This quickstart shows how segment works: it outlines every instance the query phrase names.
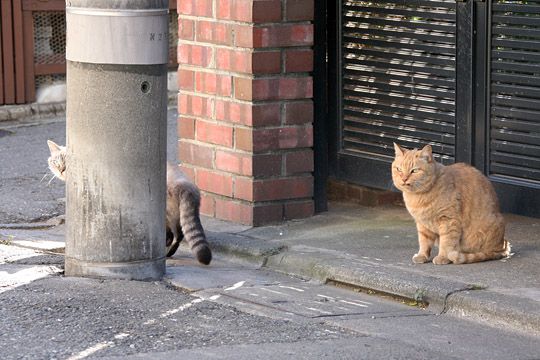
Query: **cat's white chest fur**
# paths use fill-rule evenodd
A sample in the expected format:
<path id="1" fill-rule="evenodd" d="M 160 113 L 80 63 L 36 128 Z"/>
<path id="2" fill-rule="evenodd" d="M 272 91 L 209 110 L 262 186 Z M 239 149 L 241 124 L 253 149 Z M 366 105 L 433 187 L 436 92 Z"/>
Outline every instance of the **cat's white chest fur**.
<path id="1" fill-rule="evenodd" d="M 418 195 L 408 194 L 404 194 L 404 199 L 406 207 L 409 212 L 414 219 L 416 223 L 418 223 L 429 230 L 435 233 L 438 233 L 438 224 L 436 221 L 437 217 L 432 213 L 432 208 L 428 206 L 421 206 L 422 201 L 422 197 Z"/>

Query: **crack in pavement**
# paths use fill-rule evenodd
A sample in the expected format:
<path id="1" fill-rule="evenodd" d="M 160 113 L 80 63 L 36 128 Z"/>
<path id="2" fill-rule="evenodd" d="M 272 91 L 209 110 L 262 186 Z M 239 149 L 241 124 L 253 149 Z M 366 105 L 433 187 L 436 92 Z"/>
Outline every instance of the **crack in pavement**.
<path id="1" fill-rule="evenodd" d="M 453 290 L 446 294 L 443 303 L 443 307 L 439 315 L 441 315 L 445 314 L 449 310 L 449 306 L 448 304 L 450 296 L 461 292 L 485 290 L 487 288 L 479 288 L 473 285 L 470 285 L 466 287 L 465 288 Z"/>

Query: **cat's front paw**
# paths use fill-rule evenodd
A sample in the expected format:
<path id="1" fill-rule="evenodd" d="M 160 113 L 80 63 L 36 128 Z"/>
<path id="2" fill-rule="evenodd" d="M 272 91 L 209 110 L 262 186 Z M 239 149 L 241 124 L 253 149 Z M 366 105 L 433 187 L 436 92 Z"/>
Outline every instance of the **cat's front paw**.
<path id="1" fill-rule="evenodd" d="M 426 256 L 418 254 L 416 254 L 412 257 L 412 261 L 417 264 L 424 263 L 428 262 L 429 259 Z"/>
<path id="2" fill-rule="evenodd" d="M 433 259 L 433 263 L 437 265 L 442 265 L 449 264 L 451 262 L 448 258 L 444 256 L 438 255 Z"/>
<path id="3" fill-rule="evenodd" d="M 448 257 L 451 262 L 455 264 L 461 264 L 465 263 L 465 255 L 461 253 L 458 251 L 451 251 L 448 253 Z"/>

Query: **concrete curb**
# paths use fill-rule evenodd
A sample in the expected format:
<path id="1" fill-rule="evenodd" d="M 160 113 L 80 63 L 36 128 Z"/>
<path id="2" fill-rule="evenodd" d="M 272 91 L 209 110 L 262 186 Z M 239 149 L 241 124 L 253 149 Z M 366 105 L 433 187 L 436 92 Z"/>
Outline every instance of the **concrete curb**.
<path id="1" fill-rule="evenodd" d="M 406 302 L 427 302 L 431 311 L 441 314 L 445 313 L 457 315 L 501 327 L 510 327 L 517 331 L 540 335 L 540 315 L 537 311 L 539 305 L 534 301 L 499 293 L 470 284 L 426 275 L 413 271 L 405 271 L 392 266 L 345 256 L 337 252 L 325 252 L 321 249 L 297 248 L 289 248 L 278 241 L 269 241 L 236 234 L 213 233 L 209 238 L 212 249 L 219 255 L 244 261 L 248 259 L 269 269 L 306 279 L 346 286 L 358 291 L 378 293 L 397 297 Z"/>
<path id="2" fill-rule="evenodd" d="M 55 103 L 47 103 L 43 104 L 37 103 L 14 105 L 6 105 L 0 106 L 0 123 L 5 122 L 33 121 L 41 119 L 59 116 L 64 116 L 66 111 L 66 102 L 59 102 Z M 177 92 L 169 92 L 168 97 L 168 107 L 174 107 L 177 105 Z"/>
<path id="3" fill-rule="evenodd" d="M 20 223 L 0 224 L 0 230 L 4 229 L 5 230 L 26 230 L 47 229 L 56 227 L 65 223 L 65 218 L 64 214 L 59 216 L 53 217 L 44 221 L 35 222 L 27 223 Z"/>
<path id="4" fill-rule="evenodd" d="M 538 312 L 538 302 L 531 299 L 526 299 L 510 295 L 497 293 L 487 289 L 479 291 L 465 291 L 452 294 L 448 297 L 447 304 L 447 313 L 467 316 L 476 320 L 490 323 L 492 325 L 502 328 L 510 327 L 519 331 L 540 336 L 540 312 Z"/>
<path id="5" fill-rule="evenodd" d="M 222 233 L 206 231 L 207 239 L 210 244 L 212 252 L 224 257 L 233 259 L 237 261 L 244 262 L 254 263 L 260 266 L 264 266 L 267 259 L 286 250 L 286 245 L 265 241 L 267 240 L 257 239 L 236 234 Z"/>
<path id="6" fill-rule="evenodd" d="M 65 102 L 53 103 L 41 104 L 35 103 L 29 104 L 0 106 L 0 123 L 6 121 L 34 120 L 44 118 L 58 116 L 65 114 Z"/>

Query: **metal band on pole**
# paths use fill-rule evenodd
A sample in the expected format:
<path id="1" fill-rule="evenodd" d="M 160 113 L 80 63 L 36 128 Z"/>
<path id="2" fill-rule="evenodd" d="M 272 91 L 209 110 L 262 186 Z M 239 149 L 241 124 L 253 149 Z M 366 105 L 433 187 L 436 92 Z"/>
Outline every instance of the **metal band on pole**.
<path id="1" fill-rule="evenodd" d="M 139 65 L 168 64 L 168 9 L 104 9 L 73 7 L 66 7 L 66 23 L 69 30 L 67 38 L 66 60 L 89 63 Z"/>

